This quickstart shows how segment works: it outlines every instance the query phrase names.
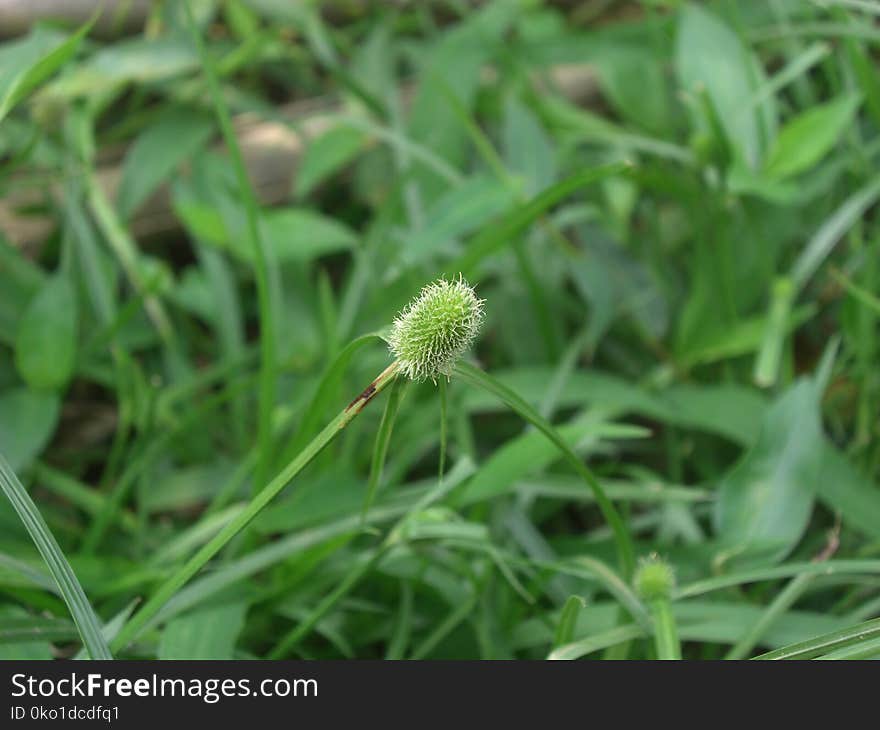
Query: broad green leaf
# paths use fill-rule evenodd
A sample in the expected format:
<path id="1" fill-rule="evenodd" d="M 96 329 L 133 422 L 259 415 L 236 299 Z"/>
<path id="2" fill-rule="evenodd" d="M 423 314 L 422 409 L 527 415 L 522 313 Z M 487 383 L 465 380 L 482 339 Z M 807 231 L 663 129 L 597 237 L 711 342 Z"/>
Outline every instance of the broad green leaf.
<path id="1" fill-rule="evenodd" d="M 265 212 L 262 218 L 262 231 L 265 245 L 274 252 L 274 256 L 279 262 L 296 261 L 305 262 L 318 257 L 352 248 L 357 240 L 356 234 L 345 225 L 310 209 L 300 208 L 288 208 Z M 249 258 L 251 253 L 232 243 L 237 253 Z"/>
<path id="2" fill-rule="evenodd" d="M 816 482 L 817 497 L 831 509 L 840 513 L 843 521 L 847 526 L 854 528 L 875 539 L 880 539 L 880 490 L 875 482 L 856 468 L 841 451 L 836 448 L 826 439 L 821 448 L 821 466 Z"/>
<path id="3" fill-rule="evenodd" d="M 97 52 L 73 72 L 57 80 L 46 89 L 47 96 L 63 99 L 93 94 L 111 89 L 121 84 L 132 83 L 144 84 L 169 79 L 198 67 L 198 57 L 191 43 L 183 35 L 169 35 L 156 38 L 138 38 L 121 40 Z"/>
<path id="4" fill-rule="evenodd" d="M 210 499 L 231 469 L 231 464 L 221 457 L 209 463 L 189 466 L 163 475 L 158 479 L 151 489 L 144 492 L 140 507 L 148 512 L 172 511 L 196 507 Z"/>
<path id="5" fill-rule="evenodd" d="M 494 217 L 513 204 L 514 196 L 509 187 L 492 178 L 479 176 L 470 179 L 440 197 L 426 213 L 426 225 L 414 235 L 404 234 L 402 255 L 410 262 L 423 261 L 448 247 L 450 243 L 459 237 L 473 232 L 486 224 Z"/>
<path id="6" fill-rule="evenodd" d="M 208 202 L 196 199 L 190 195 L 179 194 L 176 185 L 173 201 L 175 212 L 184 226 L 193 237 L 205 242 L 220 246 L 225 246 L 227 239 L 227 230 L 223 215 L 220 210 Z"/>
<path id="7" fill-rule="evenodd" d="M 296 170 L 295 190 L 298 197 L 304 197 L 325 180 L 353 160 L 365 149 L 367 138 L 364 132 L 347 126 L 335 126 L 309 142 L 304 154 Z"/>
<path id="8" fill-rule="evenodd" d="M 572 138 L 597 145 L 606 149 L 611 148 L 619 153 L 630 154 L 642 153 L 648 156 L 671 160 L 681 164 L 690 165 L 694 163 L 693 153 L 688 149 L 670 141 L 630 131 L 620 125 L 610 121 L 600 114 L 578 106 L 562 97 L 542 96 L 535 99 L 538 111 L 549 127 L 569 132 Z"/>
<path id="9" fill-rule="evenodd" d="M 174 208 L 191 235 L 206 243 L 210 243 L 228 249 L 243 261 L 255 262 L 253 248 L 247 240 L 245 210 L 238 195 L 232 192 L 235 182 L 228 164 L 223 159 L 213 155 L 204 155 L 196 162 L 193 180 L 176 180 L 172 186 Z M 272 260 L 281 263 L 294 261 L 306 262 L 321 256 L 351 249 L 357 241 L 357 234 L 346 225 L 309 208 L 303 207 L 287 207 L 259 211 L 261 238 Z"/>
<path id="10" fill-rule="evenodd" d="M 0 49 L 0 122 L 8 114 L 11 109 L 60 68 L 74 55 L 82 38 L 92 26 L 89 22 L 70 37 L 39 27 L 26 39 L 4 45 Z"/>
<path id="11" fill-rule="evenodd" d="M 710 433 L 714 433 L 746 446 L 752 445 L 758 437 L 761 422 L 766 410 L 766 403 L 762 395 L 755 388 L 736 384 L 698 385 L 690 383 L 674 384 L 661 393 L 662 400 L 668 405 L 669 415 L 665 420 L 670 423 Z"/>
<path id="12" fill-rule="evenodd" d="M 508 442 L 494 452 L 453 500 L 454 505 L 462 506 L 499 496 L 509 491 L 517 480 L 544 468 L 559 457 L 559 449 L 542 434 L 536 431 L 531 431 Z M 647 436 L 649 432 L 606 422 L 592 414 L 578 417 L 573 423 L 556 428 L 560 437 L 575 451 L 585 441 L 595 442 L 602 438 Z"/>
<path id="13" fill-rule="evenodd" d="M 516 3 L 489 3 L 469 14 L 466 21 L 439 36 L 438 40 L 422 52 L 421 78 L 408 120 L 408 132 L 411 137 L 423 144 L 455 168 L 461 168 L 467 158 L 468 136 L 464 122 L 448 102 L 445 94 L 450 90 L 469 112 L 480 85 L 481 70 L 492 56 L 492 46 L 501 39 L 504 32 L 519 11 Z M 432 171 L 420 166 L 413 171 L 416 184 L 425 201 L 430 203 L 447 185 Z"/>
<path id="14" fill-rule="evenodd" d="M 228 660 L 233 658 L 235 644 L 244 625 L 246 603 L 231 603 L 226 605 L 214 606 L 198 610 L 173 620 L 164 629 L 159 645 L 158 658 L 165 660 Z"/>
<path id="15" fill-rule="evenodd" d="M 767 411 L 758 439 L 721 481 L 716 504 L 715 521 L 723 549 L 718 559 L 735 565 L 774 562 L 786 556 L 800 538 L 810 518 L 819 475 L 821 471 L 822 434 L 819 416 L 819 394 L 817 384 L 811 379 L 802 379 L 784 393 Z"/>
<path id="16" fill-rule="evenodd" d="M 55 430 L 60 411 L 60 402 L 57 394 L 49 392 L 36 392 L 23 387 L 6 391 L 0 394 L 0 445 L 13 470 L 19 470 L 27 466 L 44 448 Z"/>
<path id="17" fill-rule="evenodd" d="M 504 156 L 510 171 L 523 177 L 525 181 L 524 192 L 528 195 L 533 195 L 551 185 L 557 177 L 557 152 L 552 140 L 533 112 L 517 99 L 511 96 L 505 106 L 502 133 Z"/>
<path id="18" fill-rule="evenodd" d="M 751 168 L 756 168 L 762 158 L 765 147 L 764 138 L 770 135 L 774 121 L 771 98 L 754 107 L 751 103 L 755 91 L 763 82 L 763 75 L 754 57 L 736 34 L 719 18 L 696 4 L 687 4 L 681 13 L 677 39 L 676 64 L 679 81 L 689 93 L 699 94 L 704 88 L 720 124 L 729 142 Z"/>
<path id="19" fill-rule="evenodd" d="M 767 327 L 767 315 L 760 315 L 742 320 L 730 327 L 711 330 L 704 328 L 700 334 L 700 340 L 690 344 L 689 348 L 678 354 L 679 362 L 689 366 L 711 363 L 756 352 L 760 347 Z M 815 306 L 806 304 L 792 312 L 784 323 L 784 331 L 787 335 L 812 318 L 815 313 Z"/>
<path id="20" fill-rule="evenodd" d="M 32 298 L 47 279 L 45 272 L 23 255 L 21 251 L 9 245 L 0 234 L 0 342 L 13 346 L 18 327 L 18 323 Z"/>
<path id="21" fill-rule="evenodd" d="M 646 390 L 623 378 L 596 370 L 579 370 L 571 374 L 558 396 L 557 407 L 562 408 L 593 406 L 612 413 L 636 413 L 655 420 L 720 435 L 746 446 L 751 445 L 756 439 L 765 408 L 764 399 L 756 389 L 735 384 L 706 386 L 693 384 L 676 384 L 655 393 Z M 540 403 L 553 376 L 553 369 L 544 367 L 523 367 L 496 371 L 495 377 L 531 404 Z M 466 393 L 463 406 L 469 411 L 490 412 L 497 407 L 490 395 L 479 390 Z M 725 414 L 724 418 L 718 418 L 719 413 Z"/>
<path id="22" fill-rule="evenodd" d="M 732 644 L 760 618 L 764 608 L 754 604 L 713 601 L 689 600 L 674 602 L 673 609 L 683 639 L 706 642 Z M 577 639 L 567 646 L 558 658 L 569 658 L 568 653 L 579 654 L 579 642 L 583 641 L 582 650 L 595 651 L 623 639 L 616 634 L 620 608 L 617 604 L 605 601 L 590 604 L 589 609 L 579 613 L 574 635 Z M 784 620 L 776 622 L 769 628 L 762 641 L 768 646 L 776 647 L 800 641 L 825 632 L 842 629 L 847 623 L 846 619 L 823 613 L 794 610 L 786 612 Z M 518 649 L 546 646 L 552 642 L 554 627 L 559 619 L 559 612 L 555 611 L 520 623 L 514 631 L 514 644 Z M 638 628 L 644 634 L 645 630 L 637 626 L 626 625 L 631 632 Z"/>
<path id="23" fill-rule="evenodd" d="M 593 337 L 597 339 L 615 316 L 631 318 L 647 332 L 659 339 L 664 335 L 669 323 L 669 307 L 657 280 L 656 275 L 626 248 L 595 227 L 585 226 L 578 230 L 585 243 L 585 255 L 571 257 L 569 267 L 573 281 L 581 295 L 590 305 L 595 318 L 591 323 Z"/>
<path id="24" fill-rule="evenodd" d="M 195 154 L 209 138 L 213 130 L 213 120 L 203 113 L 182 107 L 172 106 L 161 114 L 158 119 L 139 135 L 126 155 L 117 201 L 121 216 L 127 218 L 169 177 L 179 164 Z"/>
<path id="25" fill-rule="evenodd" d="M 607 45 L 596 52 L 595 61 L 602 90 L 616 110 L 629 123 L 650 133 L 664 134 L 669 130 L 671 118 L 670 95 L 663 62 L 659 63 L 654 49 L 624 44 Z"/>
<path id="26" fill-rule="evenodd" d="M 833 148 L 852 121 L 861 102 L 860 95 L 849 94 L 809 109 L 787 122 L 778 135 L 766 161 L 765 172 L 768 177 L 782 179 L 808 170 L 818 162 Z"/>
<path id="27" fill-rule="evenodd" d="M 15 359 L 17 368 L 22 377 L 32 388 L 51 390 L 62 388 L 72 376 L 75 364 L 77 335 L 77 312 L 75 291 L 67 278 L 62 275 L 56 275 L 47 281 L 31 300 L 19 323 L 15 344 Z"/>

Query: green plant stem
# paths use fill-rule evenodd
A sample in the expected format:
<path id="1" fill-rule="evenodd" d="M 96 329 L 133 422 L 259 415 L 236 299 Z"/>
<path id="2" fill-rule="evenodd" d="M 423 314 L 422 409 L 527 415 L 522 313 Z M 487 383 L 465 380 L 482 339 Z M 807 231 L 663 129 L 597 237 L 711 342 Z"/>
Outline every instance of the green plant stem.
<path id="1" fill-rule="evenodd" d="M 396 418 L 408 381 L 404 379 L 397 379 L 391 386 L 385 408 L 375 440 L 366 495 L 361 514 L 361 520 L 363 525 L 369 510 L 372 506 L 380 485 L 392 432 Z"/>
<path id="2" fill-rule="evenodd" d="M 654 622 L 654 637 L 657 654 L 657 658 L 661 660 L 681 660 L 681 651 L 676 624 L 671 608 L 671 604 L 668 598 L 659 598 L 650 602 L 650 607 Z"/>
<path id="3" fill-rule="evenodd" d="M 176 354 L 177 344 L 172 324 L 159 298 L 151 293 L 147 282 L 138 267 L 138 251 L 137 246 L 119 218 L 93 173 L 90 171 L 86 173 L 87 196 L 88 202 L 100 230 L 119 261 L 128 278 L 137 292 L 143 297 L 144 308 L 162 340 L 172 353 Z"/>
<path id="4" fill-rule="evenodd" d="M 447 431 L 448 411 L 447 382 L 443 377 L 438 382 L 439 388 L 440 410 L 440 437 L 438 467 L 438 481 L 442 483 L 444 473 L 446 457 L 448 436 Z"/>
<path id="5" fill-rule="evenodd" d="M 205 45 L 194 19 L 189 2 L 184 2 L 189 29 L 200 58 L 218 122 L 233 165 L 247 220 L 247 231 L 254 257 L 254 271 L 256 282 L 260 324 L 260 352 L 261 356 L 258 415 L 258 436 L 259 453 L 254 484 L 263 483 L 267 476 L 273 451 L 271 447 L 272 433 L 271 416 L 275 398 L 277 372 L 274 314 L 267 252 L 261 237 L 257 200 L 248 176 L 239 144 L 236 138 L 228 108 L 223 98 L 215 65 Z"/>
<path id="6" fill-rule="evenodd" d="M 398 372 L 398 364 L 395 360 L 356 398 L 344 409 L 248 503 L 246 507 L 213 538 L 161 585 L 140 611 L 126 624 L 113 641 L 112 647 L 119 650 L 136 638 L 141 630 L 175 593 L 256 517 L 287 484 L 325 448 L 363 409 L 370 401 L 393 381 Z"/>

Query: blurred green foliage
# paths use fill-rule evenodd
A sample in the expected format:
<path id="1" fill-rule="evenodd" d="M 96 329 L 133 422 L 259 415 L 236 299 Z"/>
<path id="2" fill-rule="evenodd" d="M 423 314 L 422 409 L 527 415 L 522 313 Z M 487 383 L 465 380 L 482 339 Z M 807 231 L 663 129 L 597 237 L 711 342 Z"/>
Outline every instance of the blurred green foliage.
<path id="1" fill-rule="evenodd" d="M 141 36 L 101 42 L 80 31 L 41 26 L 0 46 L 0 449 L 30 493 L 112 639 L 142 599 L 235 516 L 265 481 L 254 474 L 275 474 L 390 361 L 376 337 L 425 282 L 462 270 L 485 301 L 486 321 L 473 358 L 556 426 L 561 437 L 595 472 L 624 517 L 640 555 L 657 551 L 676 571 L 672 610 L 686 657 L 749 656 L 832 632 L 847 656 L 877 655 L 848 628 L 880 614 L 880 372 L 877 368 L 880 306 L 878 13 L 845 0 L 570 2 L 289 3 L 278 0 L 206 0 L 191 4 L 226 106 L 254 123 L 305 131 L 292 183 L 244 196 L 182 3 L 157 3 Z M 206 569 L 170 600 L 124 656 L 169 658 L 323 657 L 510 658 L 654 655 L 646 609 L 618 569 L 610 531 L 588 490 L 549 442 L 484 392 L 455 377 L 448 388 L 447 474 L 439 484 L 440 397 L 432 383 L 414 385 L 381 427 L 382 405 L 370 407 Z M 80 650 L 76 632 L 23 523 L 5 500 L 0 503 L 1 657 L 70 655 Z M 172 223 L 148 236 L 137 225 L 162 200 Z M 308 118 L 286 116 L 281 105 L 321 97 Z M 23 223 L 49 226 L 22 245 Z M 362 522 L 368 483 L 377 492 Z M 256 295 L 263 265 L 267 297 Z"/>

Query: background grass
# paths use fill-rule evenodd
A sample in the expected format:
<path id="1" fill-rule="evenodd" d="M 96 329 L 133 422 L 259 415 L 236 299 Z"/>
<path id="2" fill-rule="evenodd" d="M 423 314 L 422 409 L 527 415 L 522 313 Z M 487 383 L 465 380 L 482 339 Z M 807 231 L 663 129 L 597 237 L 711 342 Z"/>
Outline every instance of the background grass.
<path id="1" fill-rule="evenodd" d="M 45 24 L 0 45 L 0 446 L 5 497 L 0 503 L 0 658 L 99 655 L 157 658 L 367 657 L 432 658 L 655 657 L 653 613 L 632 588 L 628 544 L 637 557 L 659 552 L 678 577 L 668 615 L 686 658 L 862 658 L 880 655 L 874 618 L 880 615 L 880 371 L 877 366 L 880 305 L 878 7 L 845 0 L 566 2 L 293 3 L 270 0 L 157 3 L 139 36 L 110 39 Z M 391 360 L 378 335 L 425 282 L 463 272 L 486 301 L 486 323 L 470 364 L 462 364 L 443 395 L 432 383 L 390 388 L 316 455 L 307 446 Z M 292 129 L 306 135 L 292 182 L 268 193 L 244 172 L 252 162 L 231 119 L 245 113 L 286 145 Z M 261 490 L 305 453 L 315 458 L 245 528 Z M 174 213 L 157 235 L 140 225 L 158 193 Z M 318 113 L 291 121 L 283 104 L 321 97 Z M 105 184 L 114 159 L 121 160 L 117 185 Z M 571 73 L 587 85 L 573 95 Z"/>

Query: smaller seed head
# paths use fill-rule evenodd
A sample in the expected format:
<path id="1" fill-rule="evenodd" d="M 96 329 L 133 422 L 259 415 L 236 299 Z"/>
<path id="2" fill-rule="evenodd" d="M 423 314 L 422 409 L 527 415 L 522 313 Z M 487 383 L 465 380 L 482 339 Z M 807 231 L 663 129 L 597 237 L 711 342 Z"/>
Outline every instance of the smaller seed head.
<path id="1" fill-rule="evenodd" d="M 477 298 L 473 288 L 459 275 L 459 279 L 450 281 L 441 278 L 424 287 L 418 296 L 400 312 L 394 321 L 389 339 L 389 346 L 403 373 L 412 380 L 430 379 L 435 382 L 441 375 L 449 378 L 456 362 L 474 341 L 483 318 L 483 300 Z"/>
<path id="2" fill-rule="evenodd" d="M 655 553 L 641 561 L 639 567 L 634 576 L 634 583 L 637 591 L 641 597 L 647 601 L 663 598 L 669 598 L 675 585 L 675 578 L 673 569 Z"/>

